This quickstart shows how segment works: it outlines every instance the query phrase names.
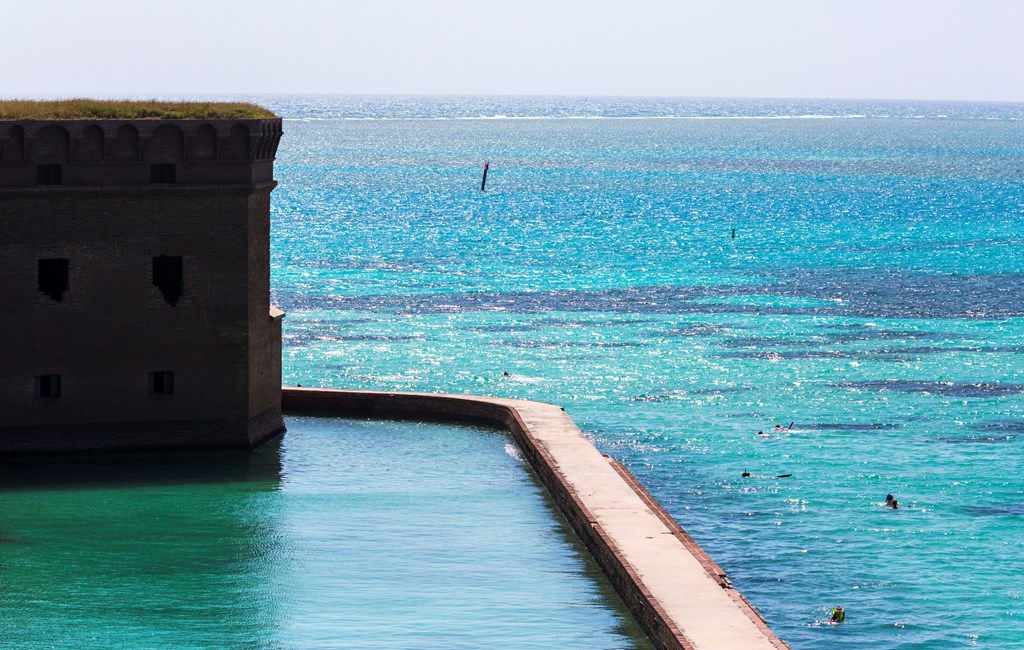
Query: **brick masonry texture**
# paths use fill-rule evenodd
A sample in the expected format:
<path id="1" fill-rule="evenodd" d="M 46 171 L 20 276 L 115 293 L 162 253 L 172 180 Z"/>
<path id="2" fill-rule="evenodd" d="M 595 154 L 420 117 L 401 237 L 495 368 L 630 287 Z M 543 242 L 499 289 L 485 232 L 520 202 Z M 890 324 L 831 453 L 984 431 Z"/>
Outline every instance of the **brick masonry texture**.
<path id="1" fill-rule="evenodd" d="M 16 453 L 161 447 L 251 447 L 284 430 L 280 413 L 281 315 L 272 316 L 269 300 L 269 213 L 273 158 L 281 132 L 280 120 L 214 121 L 0 122 L 0 324 L 0 452 Z M 169 304 L 153 281 L 153 258 L 161 255 L 182 257 L 184 293 L 175 305 Z M 38 259 L 68 258 L 68 288 L 58 302 L 39 290 Z M 57 398 L 35 397 L 35 376 L 61 375 L 61 395 Z M 149 372 L 174 371 L 174 394 L 150 394 Z M 37 185 L 37 165 L 61 165 L 61 185 Z M 150 164 L 173 165 L 177 171 L 174 183 L 150 183 Z"/>

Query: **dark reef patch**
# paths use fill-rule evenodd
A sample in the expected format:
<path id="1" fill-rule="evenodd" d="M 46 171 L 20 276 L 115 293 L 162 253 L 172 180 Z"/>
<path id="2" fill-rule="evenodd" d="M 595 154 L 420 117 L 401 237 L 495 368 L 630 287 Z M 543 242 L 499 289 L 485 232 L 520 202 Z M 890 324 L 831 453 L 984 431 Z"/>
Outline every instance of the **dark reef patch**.
<path id="1" fill-rule="evenodd" d="M 507 325 L 488 325 L 466 326 L 461 327 L 460 329 L 485 333 L 519 333 L 540 331 L 541 327 L 535 324 L 511 324 Z"/>
<path id="2" fill-rule="evenodd" d="M 698 337 L 710 337 L 723 335 L 731 331 L 749 329 L 748 327 L 736 325 L 722 325 L 707 323 L 695 323 L 679 328 L 667 330 L 659 333 L 660 336 L 671 338 Z"/>
<path id="3" fill-rule="evenodd" d="M 326 340 L 342 342 L 391 342 L 414 341 L 422 341 L 425 339 L 421 336 L 382 334 L 342 334 L 344 335 L 321 336 L 320 340 Z"/>
<path id="4" fill-rule="evenodd" d="M 775 348 L 779 347 L 790 348 L 818 347 L 832 343 L 827 339 L 814 340 L 794 340 L 775 337 L 740 337 L 721 341 L 718 345 L 728 348 Z"/>
<path id="5" fill-rule="evenodd" d="M 652 403 L 664 402 L 679 397 L 690 397 L 713 396 L 742 393 L 753 391 L 753 387 L 745 386 L 735 386 L 733 387 L 707 388 L 677 389 L 662 390 L 629 398 L 629 401 Z"/>
<path id="6" fill-rule="evenodd" d="M 1001 420 L 1003 421 L 990 422 L 972 425 L 972 429 L 993 433 L 1024 434 L 1024 420 Z"/>
<path id="7" fill-rule="evenodd" d="M 1024 393 L 1024 385 L 1018 384 L 971 383 L 930 381 L 890 380 L 873 380 L 871 381 L 841 382 L 830 383 L 832 387 L 880 391 L 892 391 L 908 393 L 931 394 L 952 397 L 991 397 L 1000 395 Z"/>
<path id="8" fill-rule="evenodd" d="M 906 362 L 913 361 L 913 357 L 892 352 L 866 350 L 862 351 L 840 350 L 774 350 L 772 351 L 742 351 L 719 353 L 715 356 L 722 358 L 745 359 L 780 360 L 819 359 L 858 359 L 888 362 Z"/>
<path id="9" fill-rule="evenodd" d="M 900 426 L 892 423 L 812 423 L 810 424 L 801 424 L 795 428 L 802 430 L 843 431 L 879 431 L 900 429 Z"/>
<path id="10" fill-rule="evenodd" d="M 966 353 L 1019 354 L 1024 352 L 1024 348 L 1016 347 L 978 347 L 956 346 L 951 347 L 931 346 L 914 346 L 910 347 L 871 349 L 792 350 L 784 349 L 760 350 L 754 349 L 719 353 L 715 355 L 724 358 L 774 359 L 857 359 L 896 362 L 909 362 L 926 355 L 957 353 Z"/>
<path id="11" fill-rule="evenodd" d="M 651 321 L 647 319 L 637 319 L 623 318 L 600 321 L 545 318 L 540 318 L 533 322 L 538 326 L 551 327 L 585 327 L 589 328 L 600 327 L 630 326 L 643 325 L 652 325 Z"/>
<path id="12" fill-rule="evenodd" d="M 904 341 L 927 340 L 937 341 L 942 340 L 962 340 L 966 335 L 950 332 L 902 330 L 893 330 L 870 327 L 859 323 L 848 323 L 844 324 L 825 324 L 817 326 L 824 330 L 833 330 L 823 334 L 831 343 L 839 343 L 862 342 L 878 340 L 899 340 Z"/>
<path id="13" fill-rule="evenodd" d="M 535 292 L 490 292 L 357 296 L 324 296 L 287 288 L 277 290 L 276 298 L 284 310 L 319 309 L 345 309 L 370 312 L 415 313 L 459 313 L 473 311 L 503 311 L 517 313 L 538 313 L 555 311 L 627 314 L 731 314 L 798 315 L 831 317 L 995 319 L 1024 316 L 1024 273 L 967 274 L 961 275 L 892 272 L 887 269 L 856 269 L 842 268 L 796 269 L 781 268 L 761 276 L 759 284 L 687 286 L 643 286 L 620 289 L 539 291 Z M 811 306 L 750 305 L 739 301 L 762 297 L 817 301 L 823 304 Z"/>
<path id="14" fill-rule="evenodd" d="M 999 504 L 995 505 L 971 505 L 965 506 L 961 509 L 967 514 L 976 517 L 1003 516 L 1020 516 L 1024 515 L 1024 504 Z"/>
<path id="15" fill-rule="evenodd" d="M 1019 354 L 1024 352 L 1024 347 L 1017 346 L 999 347 L 975 346 L 951 346 L 947 347 L 937 346 L 913 346 L 911 347 L 891 349 L 892 352 L 903 352 L 920 355 L 948 353 L 986 353 L 1009 354 Z"/>
<path id="16" fill-rule="evenodd" d="M 940 437 L 933 439 L 936 441 L 951 444 L 999 444 L 1013 441 L 1018 436 L 1014 435 L 1003 435 L 1001 436 L 975 436 L 953 437 Z"/>
<path id="17" fill-rule="evenodd" d="M 972 425 L 971 429 L 981 432 L 985 435 L 935 438 L 936 441 L 953 444 L 998 444 L 1012 442 L 1024 435 L 1024 421 L 1018 420 L 1003 420 Z"/>
<path id="18" fill-rule="evenodd" d="M 596 341 L 598 342 L 576 341 L 569 342 L 561 341 L 490 341 L 486 344 L 493 346 L 520 348 L 536 348 L 540 349 L 561 348 L 629 348 L 640 347 L 645 344 L 639 342 L 618 342 L 614 341 L 608 342 Z"/>

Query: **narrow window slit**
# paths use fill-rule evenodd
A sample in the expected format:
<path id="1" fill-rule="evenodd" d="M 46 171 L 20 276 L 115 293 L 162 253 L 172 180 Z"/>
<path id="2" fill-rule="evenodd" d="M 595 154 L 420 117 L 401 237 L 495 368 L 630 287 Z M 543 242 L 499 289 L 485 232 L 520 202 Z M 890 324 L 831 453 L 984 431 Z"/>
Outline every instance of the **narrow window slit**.
<path id="1" fill-rule="evenodd" d="M 161 164 L 151 164 L 151 183 L 176 183 L 176 168 L 175 164 L 161 163 Z"/>
<path id="2" fill-rule="evenodd" d="M 40 291 L 55 301 L 62 302 L 63 295 L 69 288 L 69 260 L 65 258 L 58 258 L 54 259 L 38 259 L 38 287 Z"/>
<path id="3" fill-rule="evenodd" d="M 176 305 L 183 294 L 183 265 L 181 256 L 168 256 L 163 255 L 153 258 L 152 282 L 161 292 L 165 301 L 172 306 Z"/>
<path id="4" fill-rule="evenodd" d="M 149 373 L 149 392 L 152 394 L 174 394 L 174 371 L 156 371 Z"/>
<path id="5" fill-rule="evenodd" d="M 35 377 L 35 393 L 37 398 L 59 398 L 61 395 L 61 375 L 41 375 Z"/>
<path id="6" fill-rule="evenodd" d="M 37 184 L 42 185 L 62 185 L 62 165 L 58 164 L 41 164 L 37 166 Z"/>

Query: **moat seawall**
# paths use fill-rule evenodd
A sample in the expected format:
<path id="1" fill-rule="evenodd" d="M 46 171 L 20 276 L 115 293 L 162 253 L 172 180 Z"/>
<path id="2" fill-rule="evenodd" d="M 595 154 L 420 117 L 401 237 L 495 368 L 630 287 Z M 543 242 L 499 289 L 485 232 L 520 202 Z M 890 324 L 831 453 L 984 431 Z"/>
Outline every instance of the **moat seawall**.
<path id="1" fill-rule="evenodd" d="M 660 648 L 707 649 L 781 649 L 789 647 L 774 635 L 754 608 L 733 587 L 716 563 L 703 551 L 620 463 L 599 453 L 559 406 L 534 401 L 455 395 L 300 388 L 283 388 L 282 406 L 285 413 L 304 413 L 350 417 L 384 418 L 483 423 L 507 429 L 546 489 L 655 645 Z"/>

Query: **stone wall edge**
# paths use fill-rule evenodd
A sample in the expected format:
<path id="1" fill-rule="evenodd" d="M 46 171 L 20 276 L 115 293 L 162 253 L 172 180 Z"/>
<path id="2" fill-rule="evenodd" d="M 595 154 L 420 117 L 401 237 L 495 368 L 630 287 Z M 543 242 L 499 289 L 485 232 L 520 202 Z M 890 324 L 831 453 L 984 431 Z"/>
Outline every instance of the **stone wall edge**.
<path id="1" fill-rule="evenodd" d="M 285 414 L 308 414 L 377 419 L 413 419 L 460 423 L 471 422 L 505 428 L 512 436 L 528 462 L 581 540 L 657 648 L 691 650 L 695 647 L 652 595 L 641 578 L 591 514 L 581 496 L 577 494 L 543 445 L 539 443 L 521 413 L 522 408 L 561 409 L 555 405 L 529 401 L 461 395 L 375 391 L 353 391 L 320 388 L 284 387 L 282 391 L 282 409 Z M 780 650 L 789 647 L 771 632 L 760 615 L 728 582 L 721 570 L 621 464 L 609 459 L 620 476 L 659 516 L 671 522 L 670 527 L 682 544 L 723 587 L 731 590 L 733 599 L 744 609 L 751 621 Z"/>

